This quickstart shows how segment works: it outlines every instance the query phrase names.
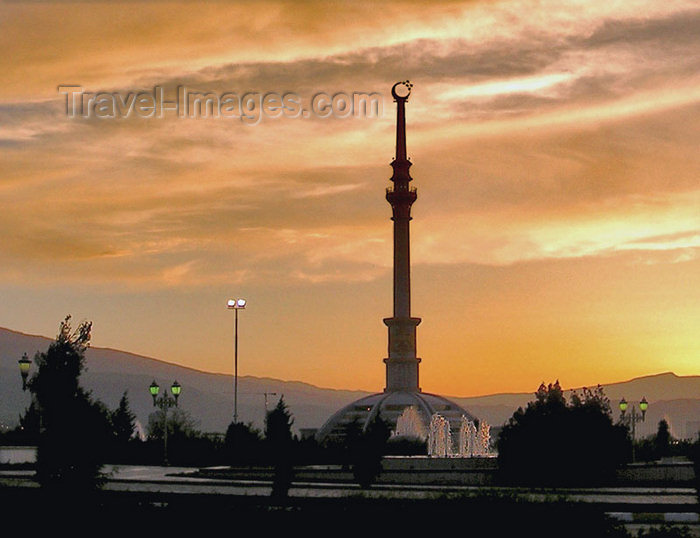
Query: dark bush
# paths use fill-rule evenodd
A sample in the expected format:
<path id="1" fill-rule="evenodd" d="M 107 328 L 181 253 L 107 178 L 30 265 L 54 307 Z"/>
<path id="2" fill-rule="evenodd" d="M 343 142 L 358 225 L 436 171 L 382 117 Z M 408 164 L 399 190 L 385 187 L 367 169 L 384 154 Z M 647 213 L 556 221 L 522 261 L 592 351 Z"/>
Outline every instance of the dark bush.
<path id="1" fill-rule="evenodd" d="M 502 429 L 497 442 L 499 467 L 502 479 L 508 482 L 550 486 L 561 485 L 597 485 L 609 482 L 614 478 L 615 470 L 628 459 L 631 447 L 627 428 L 613 423 L 609 402 L 600 387 L 594 390 L 584 389 L 583 399 L 575 393 L 568 404 L 558 382 L 545 387 L 543 383 L 535 394 L 536 400 L 528 404 L 526 409 L 520 408 Z"/>

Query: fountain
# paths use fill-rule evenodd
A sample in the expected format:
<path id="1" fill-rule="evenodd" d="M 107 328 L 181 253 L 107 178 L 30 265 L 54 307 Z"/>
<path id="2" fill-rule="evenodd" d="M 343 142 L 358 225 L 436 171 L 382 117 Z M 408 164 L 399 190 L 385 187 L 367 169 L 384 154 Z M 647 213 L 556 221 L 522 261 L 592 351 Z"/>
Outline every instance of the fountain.
<path id="1" fill-rule="evenodd" d="M 453 442 L 449 424 L 445 418 L 436 413 L 432 416 L 429 428 L 428 441 L 428 455 L 439 457 L 455 456 L 460 457 L 489 457 L 490 427 L 486 421 L 480 420 L 478 429 L 474 422 L 463 416 L 458 434 L 457 448 L 453 452 Z"/>
<path id="2" fill-rule="evenodd" d="M 422 441 L 426 440 L 427 434 L 423 420 L 417 407 L 415 406 L 408 406 L 402 413 L 397 420 L 396 424 L 396 428 L 394 432 L 394 436 L 410 437 L 419 439 Z"/>
<path id="3" fill-rule="evenodd" d="M 438 457 L 449 457 L 452 453 L 452 440 L 449 421 L 444 417 L 436 413 L 431 416 L 428 435 L 428 455 Z"/>
<path id="4" fill-rule="evenodd" d="M 479 456 L 489 456 L 490 434 L 490 426 L 485 420 L 481 420 L 479 425 L 479 429 L 477 435 L 477 446 L 478 452 L 473 455 Z"/>
<path id="5" fill-rule="evenodd" d="M 461 422 L 459 433 L 459 441 L 458 454 L 463 457 L 471 457 L 475 455 L 475 449 L 477 433 L 477 430 L 474 422 L 467 419 L 463 415 Z"/>
<path id="6" fill-rule="evenodd" d="M 147 436 L 145 430 L 143 426 L 139 420 L 135 420 L 134 429 L 135 431 L 134 436 L 137 438 L 141 441 L 146 441 Z"/>
<path id="7" fill-rule="evenodd" d="M 480 420 L 478 429 L 473 421 L 468 420 L 463 415 L 459 433 L 459 441 L 458 454 L 462 457 L 483 457 L 489 455 L 490 432 L 490 425 L 484 420 Z"/>

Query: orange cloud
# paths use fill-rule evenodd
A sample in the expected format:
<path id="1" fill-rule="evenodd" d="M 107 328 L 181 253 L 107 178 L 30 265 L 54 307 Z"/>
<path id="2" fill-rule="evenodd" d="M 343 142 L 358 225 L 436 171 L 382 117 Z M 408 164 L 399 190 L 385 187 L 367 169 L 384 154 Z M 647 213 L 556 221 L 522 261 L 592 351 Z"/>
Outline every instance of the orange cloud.
<path id="1" fill-rule="evenodd" d="M 394 149 L 394 110 L 387 91 L 393 81 L 409 78 L 417 84 L 408 106 L 408 146 L 419 195 L 412 228 L 416 314 L 425 318 L 418 331 L 425 389 L 463 395 L 505 390 L 528 390 L 559 375 L 569 386 L 611 381 L 661 369 L 693 374 L 697 355 L 699 218 L 697 131 L 700 94 L 696 63 L 700 14 L 694 2 L 548 2 L 515 1 L 360 3 L 273 2 L 229 3 L 5 3 L 0 6 L 0 70 L 5 74 L 0 104 L 0 287 L 10 299 L 0 306 L 0 326 L 49 334 L 71 306 L 102 326 L 99 344 L 128 349 L 206 369 L 230 370 L 228 332 L 218 310 L 229 293 L 242 291 L 251 299 L 249 338 L 255 339 L 243 373 L 301 379 L 330 387 L 379 389 L 386 335 L 380 319 L 391 312 L 391 212 L 383 197 Z M 383 117 L 358 119 L 263 120 L 254 127 L 227 120 L 66 119 L 58 84 L 79 84 L 89 91 L 127 92 L 159 85 L 169 90 L 179 85 L 210 91 L 295 91 L 308 98 L 316 91 L 379 92 L 384 96 Z M 190 323 L 199 339 L 174 342 L 171 336 Z"/>

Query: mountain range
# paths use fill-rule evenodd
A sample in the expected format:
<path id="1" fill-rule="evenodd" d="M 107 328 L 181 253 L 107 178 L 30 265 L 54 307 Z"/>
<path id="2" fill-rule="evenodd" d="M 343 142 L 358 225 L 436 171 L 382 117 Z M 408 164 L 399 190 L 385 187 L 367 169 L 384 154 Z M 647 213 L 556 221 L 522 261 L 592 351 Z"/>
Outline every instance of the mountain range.
<path id="1" fill-rule="evenodd" d="M 145 428 L 153 406 L 148 387 L 153 379 L 165 389 L 176 379 L 182 386 L 180 404 L 192 417 L 200 430 L 207 432 L 223 432 L 231 421 L 233 412 L 233 376 L 202 371 L 114 349 L 91 347 L 86 354 L 86 369 L 81 378 L 81 384 L 112 409 L 116 408 L 123 393 L 127 391 L 131 408 L 137 416 L 139 426 Z M 615 410 L 619 401 L 623 397 L 630 402 L 637 402 L 644 396 L 650 403 L 645 422 L 637 426 L 638 437 L 654 433 L 660 420 L 667 419 L 674 437 L 695 438 L 700 428 L 700 376 L 680 376 L 667 372 L 602 386 Z M 295 418 L 294 429 L 319 428 L 333 412 L 370 392 L 321 388 L 304 382 L 245 376 L 238 376 L 238 411 L 240 420 L 263 428 L 266 401 L 270 409 L 282 394 Z M 31 394 L 22 391 L 17 361 L 25 352 L 31 359 L 37 351 L 45 351 L 52 339 L 0 328 L 0 426 L 15 427 L 19 416 L 29 404 Z M 476 416 L 497 427 L 505 423 L 515 410 L 533 399 L 533 392 L 472 397 L 449 397 Z"/>

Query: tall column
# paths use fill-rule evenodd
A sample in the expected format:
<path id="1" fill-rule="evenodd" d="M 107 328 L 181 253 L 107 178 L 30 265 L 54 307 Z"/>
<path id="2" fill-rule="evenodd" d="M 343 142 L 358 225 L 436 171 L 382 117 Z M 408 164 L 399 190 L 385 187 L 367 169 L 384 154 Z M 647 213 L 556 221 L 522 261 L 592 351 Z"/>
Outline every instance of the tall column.
<path id="1" fill-rule="evenodd" d="M 396 146 L 395 160 L 391 163 L 394 172 L 391 179 L 393 186 L 387 189 L 386 198 L 392 207 L 394 247 L 393 302 L 393 317 L 384 319 L 384 323 L 388 326 L 388 358 L 383 359 L 386 365 L 386 383 L 385 392 L 396 391 L 420 392 L 418 366 L 421 360 L 416 357 L 416 327 L 421 322 L 420 318 L 411 317 L 410 306 L 410 239 L 409 228 L 411 207 L 417 197 L 416 189 L 409 187 L 410 178 L 409 169 L 411 164 L 406 155 L 405 104 L 409 97 L 412 86 L 409 81 L 396 83 L 391 91 L 397 105 Z M 397 86 L 404 86 L 406 95 L 397 93 Z"/>

